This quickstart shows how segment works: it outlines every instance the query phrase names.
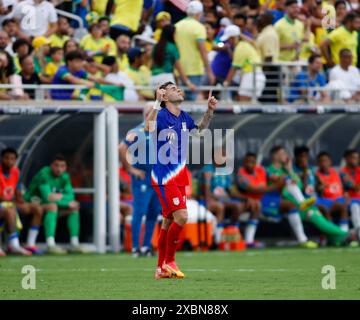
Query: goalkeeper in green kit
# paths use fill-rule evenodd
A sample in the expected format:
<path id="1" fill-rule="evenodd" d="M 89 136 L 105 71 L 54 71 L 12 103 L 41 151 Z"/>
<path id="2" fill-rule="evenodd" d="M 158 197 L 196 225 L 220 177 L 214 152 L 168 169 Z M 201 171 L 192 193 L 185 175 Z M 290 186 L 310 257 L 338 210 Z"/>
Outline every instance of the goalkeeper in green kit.
<path id="1" fill-rule="evenodd" d="M 55 236 L 57 223 L 57 219 L 61 216 L 67 216 L 67 224 L 70 235 L 71 247 L 70 251 L 76 253 L 85 253 L 85 250 L 79 244 L 80 217 L 79 216 L 79 204 L 75 199 L 73 190 L 69 174 L 66 172 L 67 168 L 67 164 L 63 155 L 56 155 L 53 160 L 50 166 L 45 166 L 35 175 L 30 183 L 25 196 L 26 201 L 33 202 L 40 202 L 46 212 L 43 221 L 48 253 L 55 254 L 67 254 L 66 250 L 56 245 L 55 240 Z"/>

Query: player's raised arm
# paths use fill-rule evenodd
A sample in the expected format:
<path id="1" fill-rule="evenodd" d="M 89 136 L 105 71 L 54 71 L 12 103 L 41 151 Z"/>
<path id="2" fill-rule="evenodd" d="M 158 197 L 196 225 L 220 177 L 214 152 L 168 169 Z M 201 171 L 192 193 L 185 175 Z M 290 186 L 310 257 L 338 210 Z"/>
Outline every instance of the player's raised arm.
<path id="1" fill-rule="evenodd" d="M 155 131 L 156 127 L 156 122 L 158 113 L 161 109 L 161 103 L 164 99 L 165 93 L 166 93 L 165 89 L 160 89 L 159 86 L 156 90 L 156 100 L 154 103 L 153 108 L 150 112 L 146 119 L 145 126 L 145 131 L 151 132 Z"/>
<path id="2" fill-rule="evenodd" d="M 208 98 L 208 108 L 207 110 L 198 124 L 198 132 L 200 133 L 209 126 L 210 122 L 213 117 L 214 113 L 214 111 L 216 108 L 218 102 L 216 98 L 213 96 L 212 95 L 212 90 L 210 90 Z"/>

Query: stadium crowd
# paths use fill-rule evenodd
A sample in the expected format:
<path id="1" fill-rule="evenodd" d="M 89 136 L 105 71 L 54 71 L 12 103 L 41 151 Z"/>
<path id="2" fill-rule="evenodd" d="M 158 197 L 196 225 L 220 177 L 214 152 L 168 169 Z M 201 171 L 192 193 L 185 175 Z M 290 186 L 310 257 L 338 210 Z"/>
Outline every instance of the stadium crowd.
<path id="1" fill-rule="evenodd" d="M 359 0 L 205 0 L 201 1 L 179 0 L 84 0 L 80 1 L 0 0 L 0 85 L 11 84 L 16 88 L 0 88 L 0 100 L 36 99 L 35 88 L 22 89 L 21 84 L 83 85 L 85 89 L 52 89 L 46 92 L 45 98 L 60 100 L 72 99 L 114 101 L 141 101 L 153 99 L 153 91 L 145 87 L 168 81 L 176 81 L 184 85 L 187 100 L 201 100 L 207 94 L 197 89 L 201 85 L 236 86 L 238 90 L 221 94 L 222 99 L 249 101 L 256 99 L 263 102 L 288 102 L 341 100 L 347 102 L 358 101 L 360 87 L 358 33 L 360 26 Z M 57 13 L 56 8 L 75 15 L 82 21 L 83 29 L 78 21 Z M 284 69 L 279 63 L 302 61 L 308 64 L 305 68 L 295 64 Z M 286 94 L 279 94 L 281 86 Z"/>
<path id="2" fill-rule="evenodd" d="M 330 154 L 324 151 L 317 155 L 316 167 L 310 164 L 308 146 L 297 146 L 294 150 L 294 160 L 282 146 L 274 146 L 270 151 L 271 164 L 266 168 L 257 163 L 257 156 L 253 153 L 246 154 L 240 167 L 230 175 L 218 174 L 216 168 L 222 165 L 221 148 L 215 151 L 213 164 L 205 164 L 201 170 L 191 172 L 187 170 L 191 183 L 186 192 L 187 199 L 196 201 L 215 216 L 213 247 L 217 248 L 222 240 L 224 228 L 229 226 L 242 229 L 247 248 L 263 248 L 265 244 L 255 240 L 257 227 L 262 219 L 277 223 L 286 217 L 299 245 L 305 248 L 318 248 L 318 242 L 310 241 L 304 231 L 303 222 L 312 224 L 326 240 L 327 245 L 357 245 L 360 238 L 360 159 L 358 151 L 351 149 L 344 151 L 344 166 L 338 170 L 333 167 Z M 70 239 L 70 252 L 83 253 L 89 252 L 79 242 L 81 202 L 74 195 L 72 178 L 68 172 L 66 159 L 60 154 L 56 155 L 48 166 L 43 167 L 24 187 L 19 168 L 16 167 L 17 151 L 8 147 L 1 151 L 0 178 L 0 233 L 5 230 L 7 235 L 7 249 L 9 253 L 27 255 L 44 253 L 36 244 L 40 229 L 43 225 L 47 248 L 46 252 L 52 254 L 64 254 L 68 251 L 56 244 L 55 239 L 58 219 L 65 216 Z M 132 215 L 133 245 L 133 256 L 152 255 L 151 241 L 157 219 L 161 210 L 152 199 L 151 183 L 145 180 L 144 165 L 126 165 L 119 169 L 121 195 L 120 204 L 120 212 L 121 226 L 124 227 L 126 217 Z M 140 228 L 145 215 L 146 230 L 142 245 L 140 246 Z M 23 248 L 19 242 L 19 232 L 27 232 L 26 242 Z M 244 226 L 240 226 L 239 217 L 244 214 L 249 215 Z M 30 222 L 27 230 L 21 226 L 25 219 Z M 0 247 L 0 256 L 7 255 Z M 133 208 L 140 211 L 134 215 Z"/>

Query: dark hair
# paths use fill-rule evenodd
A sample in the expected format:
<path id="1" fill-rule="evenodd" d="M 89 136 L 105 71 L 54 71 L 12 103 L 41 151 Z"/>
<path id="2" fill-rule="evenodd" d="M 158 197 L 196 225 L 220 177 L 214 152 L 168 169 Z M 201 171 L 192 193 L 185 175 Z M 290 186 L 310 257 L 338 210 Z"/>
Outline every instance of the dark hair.
<path id="1" fill-rule="evenodd" d="M 49 52 L 48 55 L 50 57 L 57 52 L 64 49 L 60 48 L 62 47 L 58 47 L 54 46 L 56 47 L 51 47 Z"/>
<path id="2" fill-rule="evenodd" d="M 6 154 L 13 154 L 17 157 L 15 158 L 18 158 L 18 154 L 16 150 L 17 149 L 15 149 L 11 147 L 8 147 L 4 148 L 1 152 L 1 157 L 2 157 Z"/>
<path id="3" fill-rule="evenodd" d="M 87 63 L 91 63 L 95 62 L 94 58 L 89 56 L 87 56 L 85 60 Z"/>
<path id="4" fill-rule="evenodd" d="M 19 39 L 18 39 L 13 43 L 12 48 L 13 51 L 16 52 L 18 48 L 22 46 L 23 45 L 27 45 L 29 49 L 29 53 L 30 52 L 32 48 L 30 44 L 27 40 L 21 38 Z"/>
<path id="5" fill-rule="evenodd" d="M 270 155 L 272 156 L 279 151 L 285 148 L 282 146 L 277 145 L 279 146 L 275 146 L 270 149 Z"/>
<path id="6" fill-rule="evenodd" d="M 247 16 L 245 14 L 239 13 L 235 15 L 234 14 L 233 20 L 237 19 L 241 19 L 245 21 L 245 24 L 247 20 Z"/>
<path id="7" fill-rule="evenodd" d="M 110 18 L 106 16 L 103 16 L 98 19 L 98 23 L 100 23 L 102 21 L 106 21 L 110 22 Z"/>
<path id="8" fill-rule="evenodd" d="M 294 4 L 298 4 L 297 0 L 287 0 L 285 3 L 285 7 L 286 7 L 290 6 Z"/>
<path id="9" fill-rule="evenodd" d="M 245 158 L 251 157 L 256 158 L 256 154 L 252 152 L 247 152 L 244 157 Z"/>
<path id="10" fill-rule="evenodd" d="M 158 89 L 165 89 L 169 86 L 172 85 L 176 85 L 173 82 L 169 81 L 167 82 L 166 82 L 158 87 L 160 88 Z M 162 108 L 166 107 L 165 103 L 163 100 L 160 105 Z M 156 91 L 155 93 L 155 100 L 156 98 Z"/>
<path id="11" fill-rule="evenodd" d="M 2 27 L 5 27 L 7 24 L 12 23 L 16 23 L 16 22 L 15 18 L 8 18 L 10 19 L 5 19 L 2 23 Z"/>
<path id="12" fill-rule="evenodd" d="M 248 0 L 247 3 L 250 9 L 256 9 L 260 7 L 260 5 L 259 0 Z"/>
<path id="13" fill-rule="evenodd" d="M 345 54 L 348 53 L 352 54 L 351 50 L 347 48 L 344 48 L 340 50 L 339 55 L 340 57 Z"/>
<path id="14" fill-rule="evenodd" d="M 15 74 L 16 70 L 15 69 L 15 65 L 13 59 L 10 54 L 6 51 L 2 50 L 0 50 L 0 54 L 3 54 L 7 56 L 8 64 L 8 66 L 0 71 L 0 81 L 2 76 L 3 75 L 7 77 L 11 76 L 11 75 Z"/>
<path id="15" fill-rule="evenodd" d="M 308 59 L 308 64 L 310 64 L 314 63 L 314 62 L 317 58 L 321 58 L 321 55 L 317 54 L 312 54 Z"/>
<path id="16" fill-rule="evenodd" d="M 297 157 L 302 154 L 304 153 L 309 154 L 310 150 L 306 145 L 301 145 L 303 146 L 296 146 L 294 149 L 294 156 Z"/>
<path id="17" fill-rule="evenodd" d="M 173 43 L 175 43 L 174 37 L 175 31 L 175 26 L 171 25 L 168 25 L 163 28 L 161 35 L 161 37 L 159 41 L 155 47 L 153 53 L 153 57 L 155 65 L 160 66 L 162 66 L 164 62 L 165 56 L 166 46 L 168 42 Z"/>
<path id="18" fill-rule="evenodd" d="M 342 22 L 343 24 L 347 24 L 346 23 L 354 21 L 355 19 L 359 17 L 360 16 L 356 13 L 354 12 L 350 12 L 346 14 Z"/>
<path id="19" fill-rule="evenodd" d="M 342 4 L 346 6 L 346 1 L 344 0 L 336 0 L 334 6 L 336 10 L 338 6 Z"/>
<path id="20" fill-rule="evenodd" d="M 319 153 L 318 152 L 317 159 L 318 160 L 323 157 L 327 157 L 331 159 L 331 155 L 327 152 L 325 151 L 323 151 Z"/>
<path id="21" fill-rule="evenodd" d="M 76 51 L 72 51 L 66 54 L 65 59 L 66 64 L 70 61 L 77 59 L 82 60 L 84 59 L 84 56 L 82 52 L 78 50 L 74 50 Z"/>
<path id="22" fill-rule="evenodd" d="M 33 56 L 29 54 L 27 55 L 26 55 L 22 57 L 19 58 L 19 62 L 21 66 L 23 62 L 23 61 L 30 57 L 31 59 L 32 57 Z"/>
<path id="23" fill-rule="evenodd" d="M 257 22 L 258 27 L 262 29 L 269 25 L 271 25 L 274 17 L 272 13 L 270 12 L 265 12 L 258 17 Z"/>
<path id="24" fill-rule="evenodd" d="M 68 43 L 71 42 L 75 42 L 78 49 L 79 49 L 79 44 L 73 39 L 71 38 L 66 41 L 65 42 L 63 46 L 64 53 L 65 55 L 67 54 L 66 49 Z"/>
<path id="25" fill-rule="evenodd" d="M 116 58 L 113 56 L 107 56 L 103 58 L 102 63 L 103 64 L 109 66 L 111 66 L 115 64 L 116 62 Z"/>
<path id="26" fill-rule="evenodd" d="M 66 159 L 64 155 L 60 153 L 59 153 L 55 155 L 52 160 L 52 163 L 56 161 L 62 161 L 66 162 Z"/>
<path id="27" fill-rule="evenodd" d="M 354 154 L 358 154 L 359 152 L 355 149 L 349 149 L 345 150 L 345 151 L 343 155 L 344 158 L 346 158 Z"/>

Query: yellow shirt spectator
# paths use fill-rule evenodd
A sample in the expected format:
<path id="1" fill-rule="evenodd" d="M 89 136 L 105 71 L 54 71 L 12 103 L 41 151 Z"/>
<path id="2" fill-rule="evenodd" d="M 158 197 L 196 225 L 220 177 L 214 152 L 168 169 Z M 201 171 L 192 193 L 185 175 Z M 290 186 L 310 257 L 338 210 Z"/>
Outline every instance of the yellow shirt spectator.
<path id="1" fill-rule="evenodd" d="M 180 53 L 180 61 L 186 75 L 189 76 L 196 76 L 204 74 L 204 64 L 201 57 L 200 52 L 198 49 L 197 42 L 206 40 L 206 31 L 205 26 L 193 18 L 187 17 L 180 21 L 176 25 L 175 40 Z"/>
<path id="2" fill-rule="evenodd" d="M 309 41 L 307 42 L 303 42 L 301 46 L 300 59 L 300 60 L 307 61 L 310 56 L 315 53 L 319 53 L 319 51 L 316 45 L 315 41 L 315 37 L 314 33 L 311 32 L 310 34 Z"/>
<path id="3" fill-rule="evenodd" d="M 275 24 L 275 28 L 279 36 L 280 45 L 291 45 L 297 42 L 301 42 L 304 37 L 304 25 L 301 21 L 297 20 L 291 20 L 286 16 L 281 19 Z M 297 57 L 298 53 L 296 49 L 280 49 L 279 60 L 282 61 L 294 61 Z"/>
<path id="4" fill-rule="evenodd" d="M 254 68 L 253 64 L 261 63 L 261 59 L 260 55 L 256 49 L 249 43 L 245 41 L 240 41 L 237 45 L 234 52 L 232 64 L 233 67 L 240 68 L 242 69 L 242 73 L 248 73 L 253 72 Z"/>
<path id="5" fill-rule="evenodd" d="M 263 61 L 267 58 L 271 57 L 273 62 L 278 60 L 278 58 L 280 50 L 279 37 L 276 31 L 272 25 L 268 25 L 261 31 L 256 40 L 256 44 L 260 54 Z"/>
<path id="6" fill-rule="evenodd" d="M 96 39 L 90 34 L 88 34 L 82 39 L 80 43 L 80 47 L 86 51 L 93 52 L 99 52 L 98 54 L 94 56 L 94 60 L 97 62 L 101 63 L 104 55 L 102 50 L 107 47 L 109 48 L 106 55 L 112 56 L 116 56 L 116 46 L 115 42 L 111 39 L 107 37 L 102 37 L 98 39 Z"/>
<path id="7" fill-rule="evenodd" d="M 115 11 L 112 17 L 111 21 L 111 25 L 121 25 L 125 26 L 129 28 L 135 33 L 138 29 L 140 20 L 143 6 L 143 0 L 114 0 L 115 7 Z"/>
<path id="8" fill-rule="evenodd" d="M 331 42 L 330 47 L 331 55 L 332 59 L 335 64 L 339 64 L 339 54 L 341 50 L 345 48 L 350 50 L 353 55 L 353 65 L 356 66 L 357 64 L 357 53 L 358 39 L 358 35 L 356 31 L 351 32 L 344 26 L 340 26 L 333 31 L 329 33 L 327 37 Z"/>
<path id="9" fill-rule="evenodd" d="M 150 69 L 146 66 L 143 65 L 138 69 L 133 68 L 129 65 L 125 71 L 125 72 L 133 81 L 136 86 L 149 86 L 151 78 L 151 73 Z M 139 93 L 146 98 L 150 99 L 154 99 L 154 94 L 152 90 L 139 90 Z"/>
<path id="10" fill-rule="evenodd" d="M 127 69 L 129 65 L 129 62 L 128 57 L 126 53 L 123 54 L 119 57 L 118 55 L 117 58 L 116 58 L 119 70 L 119 71 L 123 71 Z"/>
<path id="11" fill-rule="evenodd" d="M 59 35 L 55 33 L 56 34 L 52 34 L 49 38 L 48 36 L 49 43 L 51 47 L 63 47 L 66 41 L 70 39 L 70 37 L 66 35 Z"/>

